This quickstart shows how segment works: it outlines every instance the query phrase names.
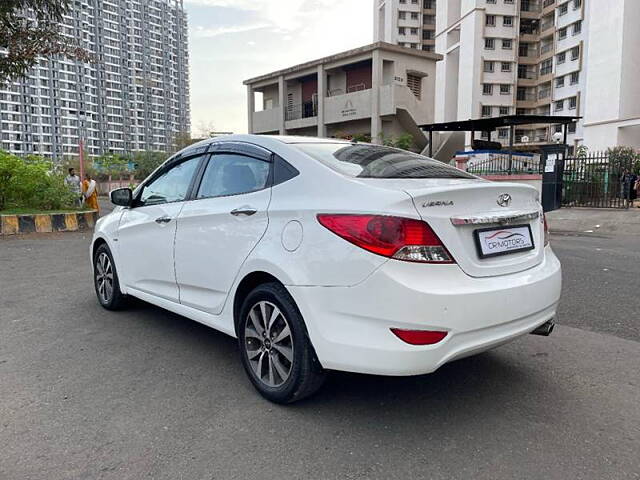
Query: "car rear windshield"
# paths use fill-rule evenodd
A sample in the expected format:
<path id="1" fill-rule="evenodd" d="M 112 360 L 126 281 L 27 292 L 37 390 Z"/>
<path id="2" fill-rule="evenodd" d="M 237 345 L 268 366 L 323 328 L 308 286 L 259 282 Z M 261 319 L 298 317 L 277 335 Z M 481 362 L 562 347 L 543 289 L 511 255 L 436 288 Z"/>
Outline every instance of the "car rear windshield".
<path id="1" fill-rule="evenodd" d="M 436 160 L 417 154 L 389 147 L 355 143 L 351 144 L 339 143 L 301 143 L 294 146 L 318 161 L 339 172 L 348 176 L 363 178 L 451 178 L 470 179 L 477 178 L 472 175 Z"/>

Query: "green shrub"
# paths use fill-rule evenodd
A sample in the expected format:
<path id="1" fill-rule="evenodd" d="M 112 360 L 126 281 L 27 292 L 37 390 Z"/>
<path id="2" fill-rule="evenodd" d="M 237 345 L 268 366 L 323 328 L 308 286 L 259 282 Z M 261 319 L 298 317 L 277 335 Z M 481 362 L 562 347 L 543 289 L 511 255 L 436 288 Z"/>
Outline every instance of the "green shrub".
<path id="1" fill-rule="evenodd" d="M 32 156 L 24 159 L 0 150 L 0 210 L 11 208 L 30 208 L 36 210 L 50 210 L 73 207 L 75 195 L 71 193 L 64 183 L 64 174 L 54 172 L 52 163 L 40 157 Z"/>

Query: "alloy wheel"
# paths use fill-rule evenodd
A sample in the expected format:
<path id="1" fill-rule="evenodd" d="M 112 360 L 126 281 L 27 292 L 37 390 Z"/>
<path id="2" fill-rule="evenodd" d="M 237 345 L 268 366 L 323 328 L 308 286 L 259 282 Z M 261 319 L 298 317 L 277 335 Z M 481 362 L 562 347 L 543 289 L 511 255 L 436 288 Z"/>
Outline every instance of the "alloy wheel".
<path id="1" fill-rule="evenodd" d="M 250 309 L 246 319 L 244 337 L 245 337 L 244 346 L 246 354 L 254 374 L 261 382 L 270 387 L 277 387 L 283 384 L 289 378 L 293 365 L 293 341 L 290 326 L 285 316 L 276 305 L 267 301 L 259 301 Z"/>
<path id="2" fill-rule="evenodd" d="M 113 294 L 114 280 L 113 270 L 111 261 L 107 253 L 103 252 L 98 256 L 96 263 L 96 284 L 99 296 L 102 302 L 106 304 L 111 300 Z"/>

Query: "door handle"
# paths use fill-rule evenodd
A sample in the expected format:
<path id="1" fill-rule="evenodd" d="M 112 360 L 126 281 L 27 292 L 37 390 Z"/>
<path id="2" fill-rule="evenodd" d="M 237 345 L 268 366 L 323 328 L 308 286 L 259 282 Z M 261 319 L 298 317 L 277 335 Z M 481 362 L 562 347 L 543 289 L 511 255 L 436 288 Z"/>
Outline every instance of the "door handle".
<path id="1" fill-rule="evenodd" d="M 231 211 L 231 215 L 238 216 L 242 215 L 249 216 L 253 215 L 257 213 L 257 209 L 248 206 L 244 206 L 244 207 L 237 208 Z"/>
<path id="2" fill-rule="evenodd" d="M 166 216 L 163 216 L 156 219 L 155 220 L 156 223 L 160 224 L 164 224 L 168 223 L 172 220 L 170 217 Z"/>

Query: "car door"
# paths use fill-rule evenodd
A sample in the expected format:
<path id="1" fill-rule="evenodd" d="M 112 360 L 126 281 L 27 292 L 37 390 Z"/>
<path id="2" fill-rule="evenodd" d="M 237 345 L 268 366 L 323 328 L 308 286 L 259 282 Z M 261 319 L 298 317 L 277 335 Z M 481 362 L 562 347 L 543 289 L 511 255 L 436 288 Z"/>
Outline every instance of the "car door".
<path id="1" fill-rule="evenodd" d="M 120 220 L 118 237 L 119 267 L 123 283 L 127 289 L 133 289 L 175 302 L 179 301 L 178 289 L 175 278 L 174 259 L 174 242 L 178 215 L 193 185 L 199 165 L 204 157 L 200 155 L 194 157 L 179 159 L 171 163 L 157 173 L 137 191 L 133 207 L 125 210 Z"/>
<path id="2" fill-rule="evenodd" d="M 271 196 L 270 180 L 271 164 L 271 153 L 258 147 L 245 145 L 239 151 L 231 146 L 221 147 L 211 155 L 205 168 L 194 199 L 185 203 L 178 219 L 175 252 L 176 278 L 180 288 L 180 303 L 213 314 L 220 314 L 227 296 L 242 264 L 266 231 L 268 223 L 267 211 Z"/>

